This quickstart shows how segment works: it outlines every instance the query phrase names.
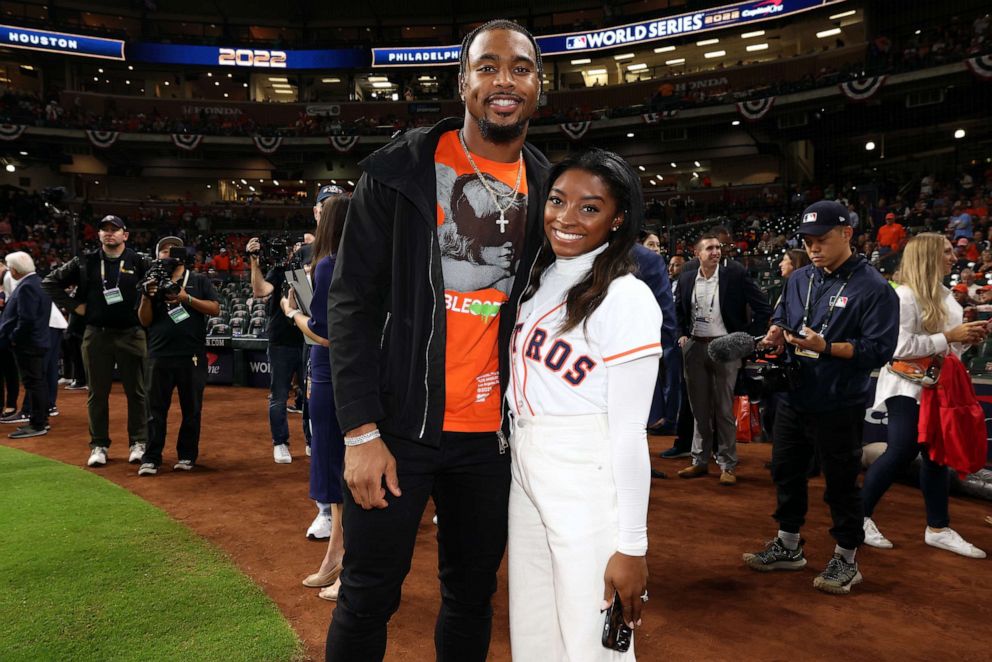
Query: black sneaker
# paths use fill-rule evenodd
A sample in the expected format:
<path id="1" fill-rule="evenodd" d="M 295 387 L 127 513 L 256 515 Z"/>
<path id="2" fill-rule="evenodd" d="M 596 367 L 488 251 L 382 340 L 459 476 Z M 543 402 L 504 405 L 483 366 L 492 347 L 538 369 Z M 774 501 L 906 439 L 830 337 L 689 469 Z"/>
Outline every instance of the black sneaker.
<path id="1" fill-rule="evenodd" d="M 87 385 L 74 380 L 69 385 L 65 386 L 65 390 L 85 390 L 89 387 Z"/>
<path id="2" fill-rule="evenodd" d="M 45 435 L 48 433 L 49 425 L 41 428 L 36 428 L 30 425 L 25 425 L 20 427 L 19 427 L 13 432 L 8 435 L 8 438 L 15 439 L 22 439 Z"/>
<path id="3" fill-rule="evenodd" d="M 823 572 L 814 579 L 814 588 L 827 593 L 836 594 L 848 594 L 853 586 L 863 581 L 863 577 L 859 570 L 856 562 L 850 564 L 839 554 L 835 553 Z"/>
<path id="4" fill-rule="evenodd" d="M 795 550 L 788 550 L 780 538 L 776 538 L 768 543 L 765 549 L 759 552 L 743 554 L 743 560 L 748 567 L 754 570 L 764 572 L 776 570 L 798 570 L 804 567 L 807 563 L 803 553 L 803 541 L 801 541 Z"/>
<path id="5" fill-rule="evenodd" d="M 0 417 L 0 423 L 5 424 L 21 424 L 29 422 L 29 416 L 22 411 L 19 411 Z"/>
<path id="6" fill-rule="evenodd" d="M 682 451 L 674 446 L 660 453 L 659 456 L 664 459 L 675 459 L 688 457 L 692 456 L 690 451 Z"/>

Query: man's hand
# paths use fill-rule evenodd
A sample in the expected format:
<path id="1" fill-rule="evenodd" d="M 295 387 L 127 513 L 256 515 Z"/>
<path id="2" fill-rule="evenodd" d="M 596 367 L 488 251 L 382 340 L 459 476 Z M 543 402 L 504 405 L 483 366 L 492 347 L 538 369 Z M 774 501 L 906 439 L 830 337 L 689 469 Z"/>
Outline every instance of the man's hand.
<path id="1" fill-rule="evenodd" d="M 86 309 L 86 303 L 82 303 L 78 305 L 73 309 L 74 313 L 81 316 L 85 315 Z"/>
<path id="2" fill-rule="evenodd" d="M 370 442 L 356 446 L 347 446 L 345 451 L 344 466 L 344 479 L 356 503 L 365 510 L 386 508 L 388 504 L 386 497 L 386 487 L 394 497 L 400 497 L 401 491 L 398 482 L 396 460 L 389 451 L 382 439 L 376 439 Z M 359 436 L 364 428 L 375 429 L 374 425 L 362 427 L 347 433 L 348 437 Z"/>
<path id="3" fill-rule="evenodd" d="M 172 295 L 167 295 L 165 298 L 168 303 L 174 303 L 188 300 L 187 299 L 187 293 L 183 287 L 181 287 L 179 293 Z"/>
<path id="4" fill-rule="evenodd" d="M 258 237 L 252 237 L 248 242 L 246 246 L 246 252 L 249 253 L 250 257 L 253 261 L 257 261 L 261 247 L 260 241 Z"/>
<path id="5" fill-rule="evenodd" d="M 684 348 L 685 344 L 687 343 L 689 339 L 688 336 L 683 336 L 678 339 L 678 344 L 679 348 Z"/>
<path id="6" fill-rule="evenodd" d="M 804 335 L 803 337 L 796 336 L 786 332 L 785 337 L 786 341 L 798 348 L 818 353 L 822 353 L 826 350 L 827 342 L 823 336 L 804 325 L 802 331 Z"/>
<path id="7" fill-rule="evenodd" d="M 771 349 L 777 353 L 780 353 L 784 348 L 784 333 L 781 328 L 776 325 L 772 325 L 769 329 L 764 338 L 760 341 L 759 345 L 767 349 Z"/>
<path id="8" fill-rule="evenodd" d="M 604 576 L 604 603 L 612 603 L 614 592 L 618 593 L 623 606 L 623 615 L 624 621 L 632 630 L 640 625 L 643 603 L 641 597 L 647 589 L 648 570 L 645 556 L 630 556 L 616 551 L 608 562 Z"/>

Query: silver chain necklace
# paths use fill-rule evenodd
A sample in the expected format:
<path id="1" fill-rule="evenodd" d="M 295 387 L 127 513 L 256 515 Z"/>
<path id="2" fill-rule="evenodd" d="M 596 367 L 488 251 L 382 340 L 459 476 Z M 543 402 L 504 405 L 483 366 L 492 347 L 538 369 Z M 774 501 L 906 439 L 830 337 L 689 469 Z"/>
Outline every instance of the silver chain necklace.
<path id="1" fill-rule="evenodd" d="M 515 185 L 511 195 L 509 195 L 510 200 L 505 207 L 501 206 L 499 200 L 500 194 L 493 189 L 484 178 L 483 174 L 475 162 L 468 148 L 465 140 L 462 131 L 458 131 L 458 135 L 460 143 L 469 162 L 473 168 L 479 180 L 492 199 L 496 207 L 499 211 L 499 218 L 496 222 L 499 226 L 501 234 L 505 232 L 505 226 L 510 222 L 506 219 L 505 214 L 513 205 L 519 192 L 522 176 L 523 160 L 521 155 L 518 160 L 518 168 Z M 501 195 L 506 198 L 506 193 Z"/>

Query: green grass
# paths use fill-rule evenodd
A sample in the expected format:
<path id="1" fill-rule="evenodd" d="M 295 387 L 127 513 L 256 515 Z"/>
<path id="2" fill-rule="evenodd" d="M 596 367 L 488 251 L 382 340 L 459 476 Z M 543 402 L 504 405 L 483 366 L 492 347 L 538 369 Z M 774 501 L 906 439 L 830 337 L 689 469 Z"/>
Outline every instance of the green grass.
<path id="1" fill-rule="evenodd" d="M 0 658 L 5 662 L 26 660 L 55 661 L 198 660 L 283 662 L 302 658 L 302 645 L 273 602 L 222 554 L 159 510 L 111 482 L 76 468 L 0 445 Z"/>

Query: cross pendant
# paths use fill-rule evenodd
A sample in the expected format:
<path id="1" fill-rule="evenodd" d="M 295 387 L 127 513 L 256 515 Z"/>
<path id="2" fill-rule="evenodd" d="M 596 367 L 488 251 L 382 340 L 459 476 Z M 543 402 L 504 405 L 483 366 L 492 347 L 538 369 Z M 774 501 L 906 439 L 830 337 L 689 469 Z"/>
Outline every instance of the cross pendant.
<path id="1" fill-rule="evenodd" d="M 501 234 L 505 233 L 505 227 L 509 222 L 505 217 L 505 212 L 501 210 L 499 219 L 495 222 L 500 226 L 500 232 Z"/>

